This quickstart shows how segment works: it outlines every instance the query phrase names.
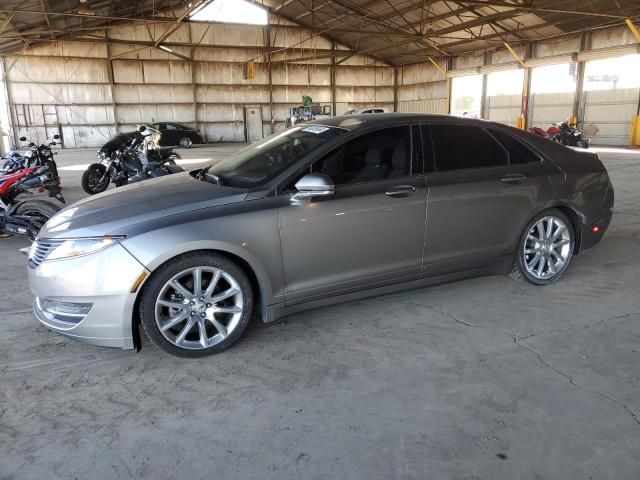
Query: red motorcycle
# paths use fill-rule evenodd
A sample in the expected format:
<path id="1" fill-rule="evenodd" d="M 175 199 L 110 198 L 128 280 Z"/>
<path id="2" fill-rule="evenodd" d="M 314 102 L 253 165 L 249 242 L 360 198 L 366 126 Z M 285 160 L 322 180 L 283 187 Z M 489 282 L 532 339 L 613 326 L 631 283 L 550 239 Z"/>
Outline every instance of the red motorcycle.
<path id="1" fill-rule="evenodd" d="M 42 157 L 28 165 L 0 176 L 0 233 L 6 233 L 22 235 L 34 240 L 43 224 L 62 208 L 46 200 L 36 199 L 23 199 L 23 195 L 48 192 L 49 197 L 54 198 L 63 204 L 65 203 L 56 166 L 52 154 L 46 157 Z M 32 149 L 31 155 L 37 155 L 43 153 L 43 146 L 30 145 Z M 54 141 L 49 145 L 55 145 Z"/>
<path id="2" fill-rule="evenodd" d="M 529 128 L 529 131 L 542 137 L 551 140 L 555 140 L 560 132 L 560 129 L 555 125 L 553 125 L 546 130 L 538 127 L 533 127 Z"/>

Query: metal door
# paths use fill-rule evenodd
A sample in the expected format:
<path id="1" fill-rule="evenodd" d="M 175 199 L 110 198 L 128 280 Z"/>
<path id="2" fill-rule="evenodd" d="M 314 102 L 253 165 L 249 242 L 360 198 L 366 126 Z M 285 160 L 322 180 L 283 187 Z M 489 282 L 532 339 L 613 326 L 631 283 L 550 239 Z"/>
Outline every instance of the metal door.
<path id="1" fill-rule="evenodd" d="M 263 126 L 262 111 L 260 106 L 245 106 L 245 137 L 248 142 L 254 142 L 263 138 Z"/>

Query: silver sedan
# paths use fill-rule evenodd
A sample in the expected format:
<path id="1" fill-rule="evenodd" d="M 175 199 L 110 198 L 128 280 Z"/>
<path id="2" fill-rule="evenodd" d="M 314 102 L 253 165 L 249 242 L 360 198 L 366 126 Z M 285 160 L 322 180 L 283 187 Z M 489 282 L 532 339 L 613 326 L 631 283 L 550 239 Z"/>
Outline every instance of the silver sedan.
<path id="1" fill-rule="evenodd" d="M 481 275 L 505 273 L 539 286 L 558 280 L 575 255 L 598 243 L 610 223 L 614 193 L 606 171 L 596 154 L 567 148 L 525 132 L 490 122 L 433 115 L 381 114 L 332 118 L 320 124 L 301 124 L 246 147 L 224 162 L 201 169 L 142 182 L 82 200 L 60 212 L 43 227 L 29 254 L 29 277 L 34 299 L 34 313 L 43 325 L 62 334 L 97 345 L 130 348 L 140 347 L 139 325 L 154 344 L 170 354 L 195 358 L 220 351 L 237 341 L 254 313 L 268 323 L 290 313 L 338 302 Z"/>

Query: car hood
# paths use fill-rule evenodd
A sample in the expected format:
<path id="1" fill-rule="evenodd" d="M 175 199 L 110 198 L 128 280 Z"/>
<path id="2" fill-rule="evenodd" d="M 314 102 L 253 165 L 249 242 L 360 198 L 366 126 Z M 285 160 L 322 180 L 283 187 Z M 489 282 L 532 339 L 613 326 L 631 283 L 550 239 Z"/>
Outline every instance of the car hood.
<path id="1" fill-rule="evenodd" d="M 40 231 L 39 238 L 67 238 L 101 236 L 140 222 L 184 212 L 242 201 L 247 195 L 247 190 L 216 185 L 196 179 L 186 172 L 148 180 L 111 190 L 79 201 L 62 210 L 48 221 Z"/>

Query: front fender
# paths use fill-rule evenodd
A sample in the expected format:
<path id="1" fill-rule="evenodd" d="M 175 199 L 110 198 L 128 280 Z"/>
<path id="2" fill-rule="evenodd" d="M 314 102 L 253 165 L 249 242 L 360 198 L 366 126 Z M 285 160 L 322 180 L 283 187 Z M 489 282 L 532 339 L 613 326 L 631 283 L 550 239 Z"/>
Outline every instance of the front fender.
<path id="1" fill-rule="evenodd" d="M 153 271 L 170 259 L 185 253 L 201 250 L 214 250 L 236 256 L 250 267 L 260 286 L 262 301 L 264 305 L 283 302 L 284 296 L 284 276 L 282 262 L 277 208 L 273 208 L 275 199 L 264 199 L 250 202 L 242 202 L 242 205 L 230 205 L 212 209 L 205 209 L 153 220 L 145 225 L 139 224 L 129 229 L 123 229 L 119 232 L 129 237 L 121 243 L 133 256 L 149 270 Z M 213 216 L 223 210 L 227 210 L 227 215 Z"/>
<path id="2" fill-rule="evenodd" d="M 273 295 L 273 290 L 269 276 L 265 268 L 256 257 L 246 250 L 235 245 L 229 243 L 212 240 L 199 240 L 180 244 L 162 252 L 157 256 L 146 261 L 144 256 L 140 258 L 140 253 L 136 248 L 131 246 L 131 242 L 125 241 L 122 245 L 152 273 L 160 266 L 173 258 L 189 252 L 208 250 L 228 253 L 241 259 L 249 265 L 258 280 L 263 298 L 271 298 Z"/>

